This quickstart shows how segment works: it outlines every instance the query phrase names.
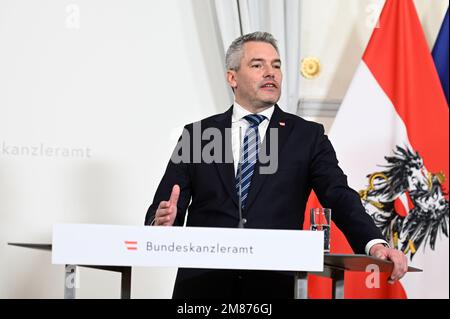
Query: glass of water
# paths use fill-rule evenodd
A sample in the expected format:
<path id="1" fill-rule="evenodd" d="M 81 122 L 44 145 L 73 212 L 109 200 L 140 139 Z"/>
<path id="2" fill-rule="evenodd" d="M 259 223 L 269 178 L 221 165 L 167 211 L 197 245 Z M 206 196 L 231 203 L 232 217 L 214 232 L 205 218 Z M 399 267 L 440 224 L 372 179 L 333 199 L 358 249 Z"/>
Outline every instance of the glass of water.
<path id="1" fill-rule="evenodd" d="M 310 230 L 317 231 L 323 231 L 324 235 L 324 252 L 329 254 L 330 250 L 330 240 L 331 218 L 331 208 L 311 208 L 310 213 Z"/>

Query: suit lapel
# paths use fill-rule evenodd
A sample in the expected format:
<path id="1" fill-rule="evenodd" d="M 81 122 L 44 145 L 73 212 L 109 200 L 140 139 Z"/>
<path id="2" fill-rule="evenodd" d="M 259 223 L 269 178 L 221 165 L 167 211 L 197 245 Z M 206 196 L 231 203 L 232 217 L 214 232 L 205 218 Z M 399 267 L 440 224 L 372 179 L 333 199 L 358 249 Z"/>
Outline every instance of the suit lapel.
<path id="1" fill-rule="evenodd" d="M 293 124 L 291 120 L 286 117 L 286 113 L 281 110 L 276 104 L 275 109 L 272 116 L 266 133 L 264 139 L 266 143 L 266 149 L 261 151 L 266 151 L 268 154 L 270 150 L 270 143 L 275 142 L 270 140 L 270 129 L 278 129 L 278 158 L 293 128 Z M 255 166 L 255 171 L 252 180 L 249 192 L 249 196 L 246 205 L 246 210 L 250 207 L 256 198 L 267 178 L 270 174 L 259 174 L 260 163 L 258 162 Z"/>
<path id="2" fill-rule="evenodd" d="M 231 143 L 231 122 L 233 106 L 227 111 L 216 118 L 217 126 L 221 133 L 222 138 L 222 153 L 224 156 L 223 162 L 219 163 L 213 162 L 225 187 L 228 192 L 234 203 L 238 206 L 238 199 L 236 190 L 235 185 L 235 172 L 234 167 L 232 150 Z M 225 159 L 231 159 L 232 160 L 227 162 Z"/>

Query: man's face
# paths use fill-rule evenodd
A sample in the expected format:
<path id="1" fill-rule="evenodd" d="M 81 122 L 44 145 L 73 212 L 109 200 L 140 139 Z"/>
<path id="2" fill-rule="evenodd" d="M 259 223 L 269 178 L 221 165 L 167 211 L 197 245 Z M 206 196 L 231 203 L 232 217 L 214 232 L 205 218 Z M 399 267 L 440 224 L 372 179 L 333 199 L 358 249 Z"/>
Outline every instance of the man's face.
<path id="1" fill-rule="evenodd" d="M 227 71 L 227 80 L 231 87 L 234 88 L 235 98 L 240 105 L 250 110 L 255 112 L 273 105 L 279 100 L 281 92 L 282 75 L 281 68 L 281 62 L 278 53 L 271 44 L 263 42 L 246 42 L 243 47 L 243 53 L 239 71 Z"/>

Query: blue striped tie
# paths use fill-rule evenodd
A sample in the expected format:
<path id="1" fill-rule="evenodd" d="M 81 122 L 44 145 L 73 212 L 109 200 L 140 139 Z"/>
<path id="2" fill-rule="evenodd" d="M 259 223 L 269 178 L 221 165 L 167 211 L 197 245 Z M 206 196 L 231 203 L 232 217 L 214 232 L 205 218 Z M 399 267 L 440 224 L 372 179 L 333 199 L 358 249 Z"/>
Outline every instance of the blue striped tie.
<path id="1" fill-rule="evenodd" d="M 259 135 L 258 128 L 259 124 L 263 122 L 266 117 L 262 115 L 255 114 L 251 114 L 243 117 L 249 122 L 250 126 L 246 131 L 244 138 L 240 161 L 241 165 L 238 166 L 238 170 L 236 178 L 236 188 L 238 196 L 241 201 L 241 207 L 244 208 L 246 203 L 254 170 L 255 165 L 258 159 L 259 143 Z"/>

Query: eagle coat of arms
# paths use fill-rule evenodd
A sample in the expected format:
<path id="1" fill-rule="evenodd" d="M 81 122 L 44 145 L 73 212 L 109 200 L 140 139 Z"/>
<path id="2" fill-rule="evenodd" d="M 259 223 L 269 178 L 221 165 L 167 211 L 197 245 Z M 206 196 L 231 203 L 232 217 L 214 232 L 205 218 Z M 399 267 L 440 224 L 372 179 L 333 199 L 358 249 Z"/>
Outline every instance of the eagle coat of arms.
<path id="1" fill-rule="evenodd" d="M 405 254 L 410 253 L 411 261 L 415 254 L 422 245 L 424 250 L 428 246 L 434 251 L 438 237 L 443 235 L 448 237 L 449 208 L 449 202 L 446 198 L 442 185 L 445 179 L 443 172 L 435 174 L 428 172 L 419 154 L 408 147 L 403 148 L 397 145 L 393 155 L 384 157 L 388 164 L 384 166 L 385 170 L 368 175 L 368 189 L 361 190 L 359 194 L 366 211 L 373 219 L 388 241 L 397 249 L 401 249 Z"/>

